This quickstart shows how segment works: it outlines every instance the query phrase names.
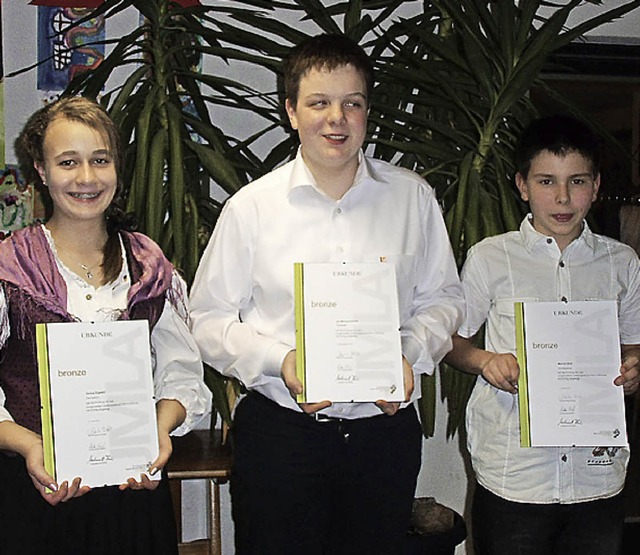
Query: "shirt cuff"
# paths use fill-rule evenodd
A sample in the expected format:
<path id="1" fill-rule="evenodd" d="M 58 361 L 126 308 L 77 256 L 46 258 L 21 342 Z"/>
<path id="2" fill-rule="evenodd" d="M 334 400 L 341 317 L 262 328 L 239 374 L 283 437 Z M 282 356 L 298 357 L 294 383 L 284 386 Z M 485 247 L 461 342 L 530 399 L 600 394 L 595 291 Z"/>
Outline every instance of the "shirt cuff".
<path id="1" fill-rule="evenodd" d="M 172 394 L 166 393 L 158 400 L 162 399 L 175 400 L 181 403 L 187 413 L 184 422 L 170 433 L 171 436 L 183 436 L 197 426 L 202 420 L 206 416 L 211 414 L 211 400 L 212 394 L 208 388 L 204 387 L 195 395 L 190 391 L 174 391 Z"/>
<path id="2" fill-rule="evenodd" d="M 281 343 L 276 343 L 270 348 L 265 357 L 265 361 L 264 374 L 267 376 L 276 377 L 280 377 L 284 359 L 289 352 L 293 350 L 292 347 Z"/>
<path id="3" fill-rule="evenodd" d="M 0 406 L 0 422 L 5 421 L 9 421 L 13 422 L 14 421 L 12 417 L 8 411 L 2 406 Z"/>
<path id="4" fill-rule="evenodd" d="M 422 353 L 422 349 L 420 343 L 412 336 L 407 335 L 401 337 L 401 346 L 403 355 L 412 367 L 413 367 L 420 358 Z"/>

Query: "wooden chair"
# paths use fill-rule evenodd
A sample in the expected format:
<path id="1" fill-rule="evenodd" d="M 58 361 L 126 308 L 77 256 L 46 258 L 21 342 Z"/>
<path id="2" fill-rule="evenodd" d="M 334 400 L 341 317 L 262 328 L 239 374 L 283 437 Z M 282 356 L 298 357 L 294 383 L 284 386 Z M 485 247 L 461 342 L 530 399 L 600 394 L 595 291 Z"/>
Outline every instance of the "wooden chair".
<path id="1" fill-rule="evenodd" d="M 182 519 L 181 515 L 182 503 L 181 485 L 183 480 L 207 479 L 208 523 L 208 540 L 201 540 L 180 544 L 180 554 L 193 554 L 222 555 L 220 507 L 220 484 L 226 482 L 231 475 L 232 455 L 230 445 L 222 442 L 222 434 L 220 430 L 195 430 L 182 437 L 173 438 L 173 454 L 166 468 L 172 496 L 179 539 L 182 540 Z"/>

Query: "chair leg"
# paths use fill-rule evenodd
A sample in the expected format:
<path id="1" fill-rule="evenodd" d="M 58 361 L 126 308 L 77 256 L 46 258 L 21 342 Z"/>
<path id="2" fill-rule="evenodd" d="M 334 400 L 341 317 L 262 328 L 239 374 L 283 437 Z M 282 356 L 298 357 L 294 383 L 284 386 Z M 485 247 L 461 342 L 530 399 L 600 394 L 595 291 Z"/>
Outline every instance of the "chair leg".
<path id="1" fill-rule="evenodd" d="M 220 503 L 220 488 L 216 479 L 209 479 L 209 487 L 208 491 L 209 503 L 209 521 L 208 525 L 209 531 L 209 555 L 222 555 L 221 528 Z"/>
<path id="2" fill-rule="evenodd" d="M 169 480 L 169 485 L 172 499 L 178 542 L 182 542 L 182 480 L 176 479 Z"/>

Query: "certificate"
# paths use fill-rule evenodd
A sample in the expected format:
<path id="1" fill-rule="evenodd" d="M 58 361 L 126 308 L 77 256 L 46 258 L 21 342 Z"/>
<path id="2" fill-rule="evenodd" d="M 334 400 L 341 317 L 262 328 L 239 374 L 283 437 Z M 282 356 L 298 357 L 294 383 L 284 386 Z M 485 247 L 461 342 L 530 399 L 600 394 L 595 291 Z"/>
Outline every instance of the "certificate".
<path id="1" fill-rule="evenodd" d="M 296 263 L 294 267 L 295 285 L 296 347 L 296 369 L 304 390 L 297 402 L 317 402 L 325 400 L 341 402 L 403 401 L 405 395 L 404 390 L 398 302 L 394 265 L 386 263 Z"/>
<path id="2" fill-rule="evenodd" d="M 581 302 L 531 302 L 515 303 L 518 360 L 520 369 L 518 388 L 521 432 L 521 446 L 526 447 L 549 446 L 627 446 L 623 390 L 612 383 L 619 373 L 621 363 L 616 301 L 586 301 Z"/>
<path id="3" fill-rule="evenodd" d="M 80 477 L 83 485 L 94 487 L 123 484 L 131 477 L 139 479 L 142 473 L 146 473 L 158 454 L 158 440 L 150 352 L 149 329 L 147 320 L 134 320 L 100 323 L 82 323 L 78 322 L 42 324 L 36 325 L 45 467 L 58 483 Z M 159 473 L 150 478 L 159 480 Z"/>

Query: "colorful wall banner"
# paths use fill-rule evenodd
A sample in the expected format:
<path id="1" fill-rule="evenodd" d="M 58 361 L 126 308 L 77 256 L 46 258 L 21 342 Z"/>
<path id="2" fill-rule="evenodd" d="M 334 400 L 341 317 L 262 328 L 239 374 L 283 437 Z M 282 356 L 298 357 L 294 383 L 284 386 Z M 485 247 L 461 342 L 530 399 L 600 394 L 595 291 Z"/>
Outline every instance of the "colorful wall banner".
<path id="1" fill-rule="evenodd" d="M 38 7 L 38 59 L 47 61 L 38 66 L 37 86 L 40 91 L 62 91 L 72 78 L 80 72 L 97 67 L 104 58 L 104 46 L 90 44 L 105 38 L 104 18 L 100 17 L 87 21 L 81 25 L 68 29 L 72 23 L 86 16 L 90 11 L 86 8 Z"/>

